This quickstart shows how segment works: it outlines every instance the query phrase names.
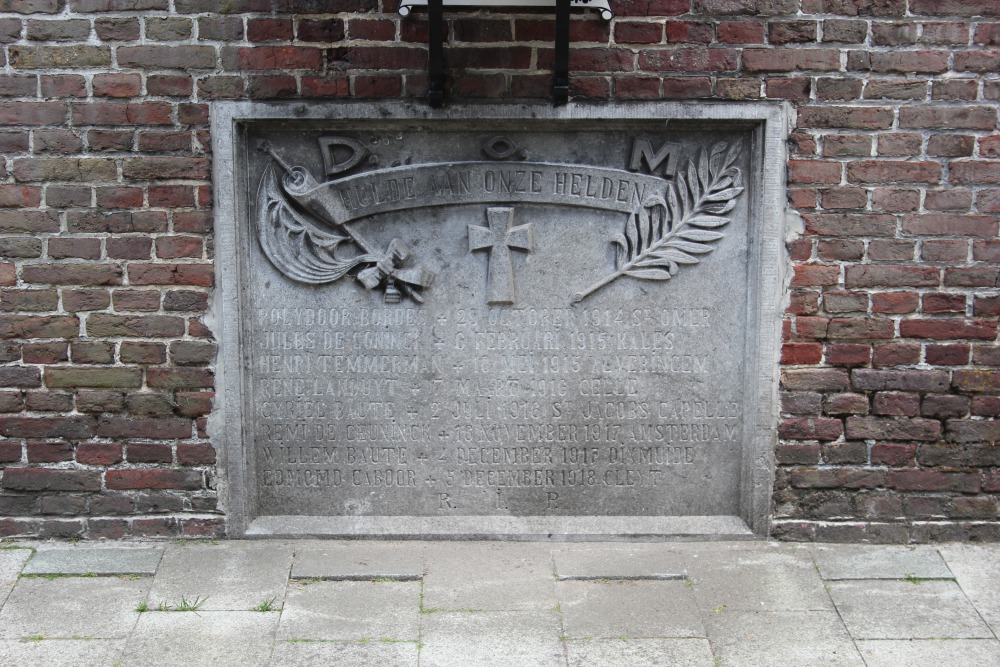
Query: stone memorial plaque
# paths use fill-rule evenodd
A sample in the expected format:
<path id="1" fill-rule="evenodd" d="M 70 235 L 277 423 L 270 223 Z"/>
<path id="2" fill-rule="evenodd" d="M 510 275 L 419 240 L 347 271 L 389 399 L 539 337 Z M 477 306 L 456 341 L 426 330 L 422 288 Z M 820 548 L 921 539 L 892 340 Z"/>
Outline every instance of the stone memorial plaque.
<path id="1" fill-rule="evenodd" d="M 766 518 L 771 421 L 775 354 L 776 308 L 780 194 L 765 174 L 780 126 L 773 106 L 705 117 L 704 109 L 641 105 L 569 111 L 537 107 L 468 107 L 439 114 L 406 105 L 344 105 L 322 108 L 231 105 L 216 113 L 220 184 L 219 229 L 223 330 L 221 412 L 212 425 L 227 441 L 231 511 L 249 534 L 667 534 L 671 517 L 706 517 L 705 532 L 761 530 Z"/>

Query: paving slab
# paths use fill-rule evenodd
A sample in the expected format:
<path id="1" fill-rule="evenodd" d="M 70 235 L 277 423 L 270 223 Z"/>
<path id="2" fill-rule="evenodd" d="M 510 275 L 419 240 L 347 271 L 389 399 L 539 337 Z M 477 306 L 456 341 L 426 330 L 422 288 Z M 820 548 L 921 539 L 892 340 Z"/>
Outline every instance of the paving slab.
<path id="1" fill-rule="evenodd" d="M 551 609 L 556 605 L 555 581 L 550 545 L 532 543 L 438 543 L 429 548 L 426 557 L 426 573 L 424 579 L 424 608 L 442 610 L 479 610 L 484 611 L 505 610 L 514 611 Z"/>
<path id="2" fill-rule="evenodd" d="M 826 667 L 865 667 L 864 661 L 856 649 L 851 638 L 835 611 L 758 612 L 732 611 L 726 610 L 711 616 L 706 622 L 710 639 L 720 666 L 733 667 L 799 667 L 815 665 Z"/>
<path id="3" fill-rule="evenodd" d="M 17 639 L 29 637 L 60 638 L 126 638 L 140 616 L 135 607 L 147 599 L 150 582 L 147 578 L 90 577 L 60 577 L 52 579 L 30 577 L 20 579 L 0 612 L 0 639 Z"/>
<path id="4" fill-rule="evenodd" d="M 404 640 L 415 641 L 419 639 L 420 582 L 389 582 L 320 581 L 293 583 L 287 593 L 278 631 L 278 638 L 284 640 Z"/>
<path id="5" fill-rule="evenodd" d="M 106 639 L 76 640 L 70 639 L 48 639 L 46 640 L 0 640 L 0 664 L 13 666 L 30 665 L 43 665 L 47 667 L 78 667 L 82 665 L 114 665 L 119 661 L 125 646 L 125 639 L 110 640 Z"/>
<path id="6" fill-rule="evenodd" d="M 832 611 L 833 607 L 808 550 L 804 548 L 714 548 L 710 546 L 704 549 L 692 547 L 685 552 L 688 573 L 693 583 L 693 591 L 703 612 L 723 608 L 733 611 Z"/>
<path id="7" fill-rule="evenodd" d="M 151 575 L 155 573 L 163 553 L 163 548 L 117 548 L 101 547 L 93 548 L 82 546 L 78 547 L 38 550 L 24 568 L 23 573 L 41 575 L 47 574 L 68 575 L 94 574 L 99 575 Z"/>
<path id="8" fill-rule="evenodd" d="M 864 658 L 868 667 L 982 667 L 1000 665 L 1000 641 L 989 639 L 978 640 L 972 639 L 959 640 L 860 640 L 856 642 L 860 652 Z"/>
<path id="9" fill-rule="evenodd" d="M 293 551 L 290 546 L 264 543 L 229 542 L 216 545 L 176 544 L 167 546 L 150 591 L 150 607 L 155 608 L 162 603 L 176 608 L 183 600 L 203 599 L 200 611 L 248 611 L 265 602 L 272 600 L 277 609 L 281 606 L 291 566 Z"/>
<path id="10" fill-rule="evenodd" d="M 416 667 L 418 663 L 418 642 L 352 642 L 336 641 L 302 642 L 278 641 L 274 647 L 271 664 L 277 667 L 314 667 L 318 665 L 334 665 L 338 667 L 370 667 L 375 664 L 381 667 Z"/>
<path id="11" fill-rule="evenodd" d="M 683 555 L 663 544 L 620 544 L 616 545 L 575 545 L 553 551 L 557 578 L 561 580 L 578 580 L 611 578 L 620 579 L 682 579 L 686 577 Z"/>
<path id="12" fill-rule="evenodd" d="M 684 667 L 716 667 L 708 639 L 628 639 L 615 639 L 574 640 L 565 642 L 569 667 L 592 667 L 596 665 L 607 665 L 617 667 L 647 667 L 656 665 Z"/>
<path id="13" fill-rule="evenodd" d="M 941 552 L 963 591 L 995 633 L 1000 637 L 1000 544 L 984 546 L 960 545 L 948 545 L 941 548 Z"/>
<path id="14" fill-rule="evenodd" d="M 913 583 L 906 581 L 838 581 L 829 583 L 830 594 L 852 637 L 856 639 L 923 639 L 994 638 L 993 634 L 957 584 L 952 581 L 928 581 Z"/>
<path id="15" fill-rule="evenodd" d="M 563 646 L 559 638 L 561 632 L 558 612 L 546 611 L 502 612 L 440 612 L 422 616 L 422 647 L 420 655 L 420 667 L 512 667 L 565 667 Z"/>
<path id="16" fill-rule="evenodd" d="M 147 612 L 142 615 L 127 643 L 122 660 L 122 667 L 187 667 L 202 665 L 244 667 L 268 665 L 279 612 L 217 611 L 212 612 Z"/>
<path id="17" fill-rule="evenodd" d="M 831 545 L 816 545 L 813 550 L 813 555 L 823 579 L 828 580 L 872 579 L 903 579 L 909 577 L 925 579 L 949 579 L 954 577 L 936 547 L 920 546 Z"/>
<path id="18" fill-rule="evenodd" d="M 557 586 L 565 635 L 574 639 L 588 638 L 653 637 L 705 637 L 705 631 L 700 619 L 697 606 L 690 590 L 682 581 L 613 581 L 561 581 Z"/>
<path id="19" fill-rule="evenodd" d="M 0 606 L 1 608 L 17 582 L 19 574 L 25 564 L 32 555 L 32 550 L 25 548 L 14 548 L 6 547 L 0 551 Z"/>
<path id="20" fill-rule="evenodd" d="M 402 542 L 382 543 L 362 542 L 334 544 L 318 548 L 304 548 L 295 550 L 291 573 L 292 579 L 312 578 L 334 580 L 366 580 L 386 578 L 403 581 L 420 579 L 424 572 L 424 549 L 422 545 Z"/>

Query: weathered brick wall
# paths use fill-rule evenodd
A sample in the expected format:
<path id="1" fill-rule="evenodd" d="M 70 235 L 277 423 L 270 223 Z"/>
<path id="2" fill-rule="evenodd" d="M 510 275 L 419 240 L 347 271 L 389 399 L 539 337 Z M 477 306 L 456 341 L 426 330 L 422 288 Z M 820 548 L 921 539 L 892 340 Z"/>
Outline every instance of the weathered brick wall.
<path id="1" fill-rule="evenodd" d="M 788 99 L 796 110 L 788 170 L 790 208 L 802 216 L 806 233 L 787 247 L 795 268 L 784 331 L 781 440 L 776 449 L 775 536 L 791 539 L 879 540 L 1000 539 L 1000 421 L 1000 347 L 996 346 L 1000 296 L 1000 135 L 997 130 L 1000 72 L 1000 4 L 995 0 L 614 0 L 618 17 L 609 24 L 581 12 L 572 20 L 572 86 L 576 99 Z M 203 428 L 212 404 L 215 342 L 204 321 L 213 280 L 211 160 L 207 110 L 214 99 L 421 97 L 426 87 L 426 22 L 421 12 L 402 20 L 387 0 L 248 0 L 0 0 L 0 149 L 0 517 L 0 536 L 120 537 L 222 534 L 226 522 L 216 494 L 215 452 Z M 452 97 L 546 98 L 551 77 L 553 25 L 543 12 L 448 13 L 450 93 Z"/>

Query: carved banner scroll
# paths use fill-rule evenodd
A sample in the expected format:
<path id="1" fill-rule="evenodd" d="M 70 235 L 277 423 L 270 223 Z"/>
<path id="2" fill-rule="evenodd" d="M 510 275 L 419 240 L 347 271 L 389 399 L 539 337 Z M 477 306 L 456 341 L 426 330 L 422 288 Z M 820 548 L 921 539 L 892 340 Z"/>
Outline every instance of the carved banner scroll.
<path id="1" fill-rule="evenodd" d="M 698 256 L 711 252 L 742 190 L 738 145 L 716 144 L 692 158 L 671 178 L 610 167 L 520 160 L 497 164 L 517 153 L 516 145 L 501 135 L 485 140 L 482 151 L 496 161 L 460 161 L 377 168 L 319 183 L 305 167 L 289 164 L 264 141 L 260 147 L 284 173 L 279 179 L 275 166 L 262 175 L 257 198 L 258 232 L 261 246 L 274 265 L 291 279 L 314 284 L 333 282 L 352 274 L 368 289 L 384 288 L 388 303 L 398 303 L 402 294 L 422 303 L 422 291 L 433 283 L 434 273 L 418 264 L 403 266 L 411 252 L 396 238 L 387 250 L 380 252 L 349 226 L 355 221 L 389 213 L 435 207 L 481 204 L 529 204 L 585 208 L 626 215 L 625 231 L 613 240 L 617 247 L 615 272 L 572 295 L 573 304 L 623 275 L 644 280 L 668 280 L 684 265 L 699 264 Z M 323 137 L 319 139 L 327 175 L 349 171 L 361 163 L 370 150 L 351 138 Z M 502 287 L 495 277 L 510 260 L 491 261 L 489 303 L 513 303 L 512 285 Z M 654 154 L 647 140 L 637 141 L 630 163 L 631 168 L 668 159 L 665 150 Z M 474 250 L 472 237 L 486 232 L 469 225 L 470 248 Z M 335 162 L 333 148 L 353 151 Z"/>

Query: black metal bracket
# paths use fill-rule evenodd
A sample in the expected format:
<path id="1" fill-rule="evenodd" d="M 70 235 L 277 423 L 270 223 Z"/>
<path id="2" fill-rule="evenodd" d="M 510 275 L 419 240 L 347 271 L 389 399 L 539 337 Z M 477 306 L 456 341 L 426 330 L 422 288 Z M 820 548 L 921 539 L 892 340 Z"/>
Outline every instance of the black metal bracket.
<path id="1" fill-rule="evenodd" d="M 429 26 L 428 27 L 428 87 L 429 103 L 432 108 L 439 108 L 443 106 L 444 100 L 444 67 L 443 48 L 444 32 L 443 0 L 427 0 Z"/>
<path id="2" fill-rule="evenodd" d="M 570 0 L 557 0 L 556 6 L 555 29 L 554 70 L 551 90 L 554 104 L 558 105 L 567 104 L 569 96 L 569 39 L 570 17 Z"/>
<path id="3" fill-rule="evenodd" d="M 441 108 L 444 103 L 445 76 L 444 71 L 444 32 L 443 0 L 426 0 L 428 11 L 428 93 L 429 103 L 432 108 Z M 555 17 L 555 34 L 554 65 L 551 93 L 555 105 L 567 104 L 569 97 L 569 38 L 571 0 L 556 0 Z"/>

